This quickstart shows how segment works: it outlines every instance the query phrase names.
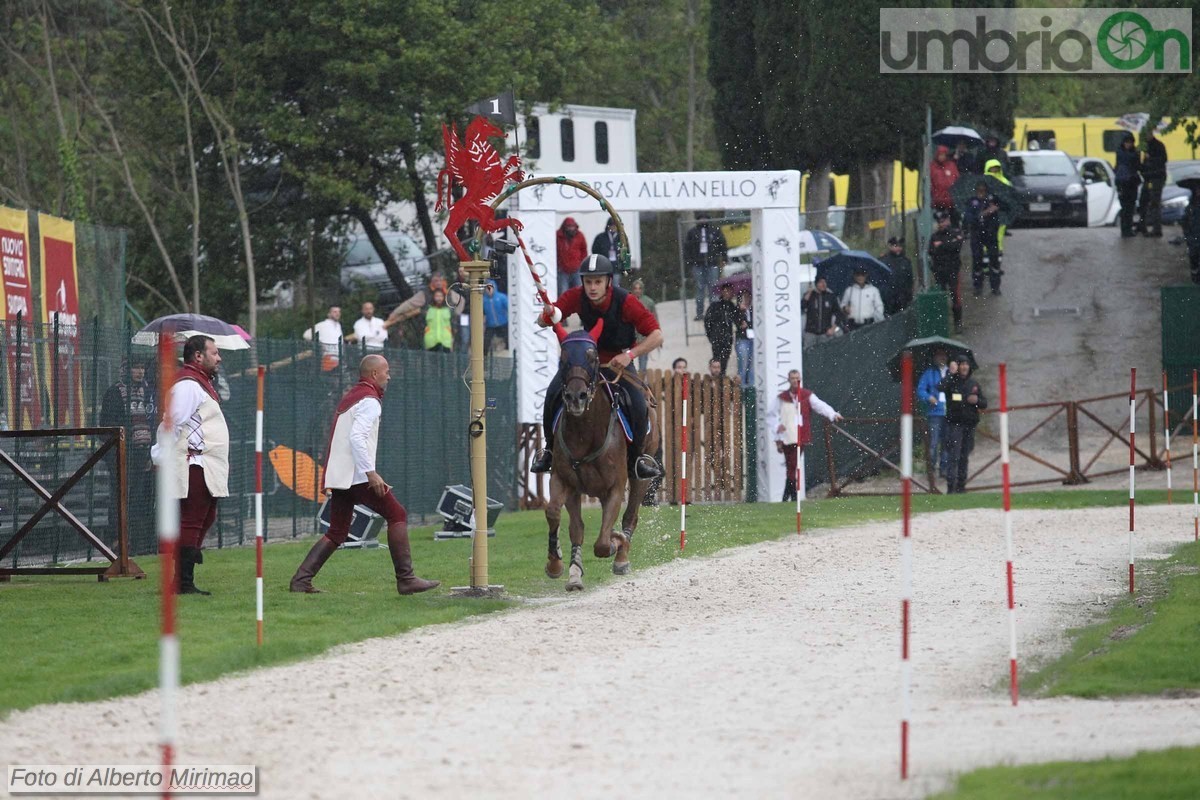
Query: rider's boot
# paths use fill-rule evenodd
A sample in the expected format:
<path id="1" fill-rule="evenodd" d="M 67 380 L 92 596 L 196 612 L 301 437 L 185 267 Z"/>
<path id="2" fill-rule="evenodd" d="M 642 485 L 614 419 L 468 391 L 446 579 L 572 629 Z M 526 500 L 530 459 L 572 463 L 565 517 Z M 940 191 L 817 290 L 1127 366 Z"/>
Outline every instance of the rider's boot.
<path id="1" fill-rule="evenodd" d="M 635 462 L 633 471 L 635 478 L 642 480 L 650 480 L 664 475 L 664 471 L 654 457 L 648 454 L 641 454 Z"/>
<path id="2" fill-rule="evenodd" d="M 529 472 L 539 474 L 549 472 L 552 466 L 552 451 L 545 449 L 538 449 L 535 454 Z"/>

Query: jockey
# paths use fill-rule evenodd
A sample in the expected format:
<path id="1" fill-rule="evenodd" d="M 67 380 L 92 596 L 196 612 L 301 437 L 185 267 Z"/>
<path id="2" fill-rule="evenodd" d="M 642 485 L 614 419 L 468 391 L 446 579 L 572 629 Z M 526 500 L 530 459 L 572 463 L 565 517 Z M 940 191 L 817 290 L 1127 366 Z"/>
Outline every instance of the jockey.
<path id="1" fill-rule="evenodd" d="M 613 265 L 605 256 L 593 254 L 581 264 L 582 285 L 567 289 L 553 305 L 546 305 L 537 322 L 542 327 L 550 327 L 556 307 L 564 319 L 578 313 L 585 329 L 592 329 L 599 320 L 604 321 L 597 347 L 600 362 L 609 364 L 613 370 L 623 367 L 626 375 L 636 373 L 633 363 L 639 356 L 649 353 L 662 345 L 663 336 L 656 319 L 638 299 L 623 289 L 613 286 Z M 653 456 L 643 453 L 648 419 L 646 400 L 642 388 L 626 380 L 623 374 L 621 383 L 629 400 L 627 410 L 633 438 L 630 448 L 631 474 L 638 479 L 647 480 L 664 474 Z M 555 417 L 561 407 L 563 375 L 560 369 L 547 389 L 543 419 L 543 429 L 548 442 Z M 541 449 L 535 455 L 531 470 L 534 474 L 548 472 L 552 465 L 552 449 Z M 640 342 L 635 341 L 638 334 L 644 337 Z"/>

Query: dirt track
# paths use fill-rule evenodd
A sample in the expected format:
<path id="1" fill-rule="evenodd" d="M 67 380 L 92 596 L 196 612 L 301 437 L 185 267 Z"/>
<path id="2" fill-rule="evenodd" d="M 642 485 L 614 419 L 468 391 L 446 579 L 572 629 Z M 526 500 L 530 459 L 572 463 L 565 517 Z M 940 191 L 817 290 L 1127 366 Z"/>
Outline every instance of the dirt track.
<path id="1" fill-rule="evenodd" d="M 952 771 L 990 763 L 1090 757 L 1200 742 L 1200 699 L 1120 701 L 1027 700 L 1013 710 L 1006 698 L 1007 633 L 1003 599 L 1003 540 L 999 513 L 976 511 L 920 516 L 915 524 L 913 781 L 903 787 L 896 778 L 898 713 L 897 523 L 819 532 L 649 571 L 614 586 L 488 618 L 345 647 L 320 659 L 187 688 L 181 695 L 182 763 L 259 764 L 261 796 L 286 798 L 375 797 L 685 797 L 706 796 L 868 798 L 916 796 L 944 785 Z M 1126 543 L 1124 511 L 1117 509 L 1016 514 L 1020 651 L 1025 662 L 1061 647 L 1060 631 L 1097 613 L 1124 588 Z M 0 763 L 155 764 L 158 700 L 153 692 L 129 700 L 35 708 L 0 723 Z M 1176 506 L 1139 509 L 1139 554 L 1150 556 L 1190 537 L 1190 508 Z"/>

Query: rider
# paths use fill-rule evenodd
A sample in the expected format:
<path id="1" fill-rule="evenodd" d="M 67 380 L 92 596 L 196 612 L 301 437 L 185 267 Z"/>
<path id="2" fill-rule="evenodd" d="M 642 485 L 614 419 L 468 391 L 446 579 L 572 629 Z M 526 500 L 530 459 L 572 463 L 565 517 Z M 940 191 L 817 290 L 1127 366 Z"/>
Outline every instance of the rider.
<path id="1" fill-rule="evenodd" d="M 614 266 L 604 255 L 592 254 L 582 263 L 579 273 L 582 277 L 582 285 L 567 289 L 553 305 L 546 305 L 537 322 L 542 327 L 549 327 L 556 307 L 564 319 L 578 313 L 585 329 L 591 330 L 600 319 L 604 322 L 597 346 L 600 363 L 609 363 L 610 369 L 624 368 L 626 374 L 637 374 L 633 365 L 635 359 L 662 346 L 663 336 L 656 319 L 635 296 L 613 284 Z M 630 448 L 633 475 L 638 479 L 648 480 L 663 474 L 658 462 L 651 456 L 642 452 L 647 428 L 648 415 L 645 396 L 641 388 L 627 381 L 623 374 L 621 382 L 629 401 L 627 409 L 633 438 Z M 542 428 L 548 439 L 554 419 L 561 406 L 563 375 L 560 369 L 547 389 Z M 535 473 L 548 472 L 552 465 L 552 449 L 541 449 L 536 454 L 530 471 Z M 635 341 L 638 335 L 645 337 L 639 342 Z M 637 454 L 636 462 L 631 454 Z"/>

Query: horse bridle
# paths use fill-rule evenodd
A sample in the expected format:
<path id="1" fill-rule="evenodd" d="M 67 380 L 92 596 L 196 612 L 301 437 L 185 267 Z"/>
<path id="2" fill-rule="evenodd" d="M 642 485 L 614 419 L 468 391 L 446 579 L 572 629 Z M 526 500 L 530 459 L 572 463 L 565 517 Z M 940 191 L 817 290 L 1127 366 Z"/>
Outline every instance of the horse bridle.
<path id="1" fill-rule="evenodd" d="M 563 431 L 565 426 L 558 426 L 555 434 L 557 442 L 561 445 L 571 464 L 573 470 L 578 474 L 581 467 L 595 460 L 601 455 L 611 436 L 616 423 L 618 402 L 616 393 L 610 389 L 612 409 L 609 415 L 609 425 L 604 438 L 596 449 L 581 458 L 576 458 L 567 443 Z M 598 384 L 602 383 L 611 386 L 615 385 L 614 381 L 608 379 L 600 370 L 600 365 L 586 370 L 588 374 L 586 378 L 580 375 L 569 375 L 563 382 L 563 393 L 573 381 L 586 381 L 587 397 L 584 407 L 585 411 L 589 408 L 594 397 Z M 587 368 L 577 366 L 571 366 L 567 372 Z"/>

